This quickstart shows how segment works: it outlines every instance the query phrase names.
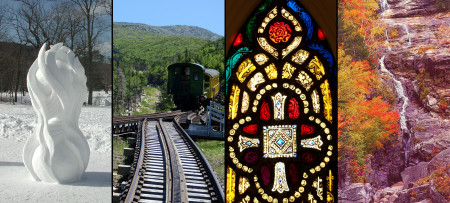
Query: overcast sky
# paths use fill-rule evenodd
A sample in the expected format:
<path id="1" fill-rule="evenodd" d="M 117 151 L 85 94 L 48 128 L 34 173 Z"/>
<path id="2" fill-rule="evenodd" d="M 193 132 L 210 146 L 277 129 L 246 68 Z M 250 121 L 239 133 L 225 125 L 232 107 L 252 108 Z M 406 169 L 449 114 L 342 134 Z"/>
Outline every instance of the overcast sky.
<path id="1" fill-rule="evenodd" d="M 114 22 L 122 22 L 141 23 L 155 26 L 184 25 L 196 26 L 207 29 L 215 33 L 224 36 L 224 0 L 143 0 L 113 0 L 113 18 Z"/>

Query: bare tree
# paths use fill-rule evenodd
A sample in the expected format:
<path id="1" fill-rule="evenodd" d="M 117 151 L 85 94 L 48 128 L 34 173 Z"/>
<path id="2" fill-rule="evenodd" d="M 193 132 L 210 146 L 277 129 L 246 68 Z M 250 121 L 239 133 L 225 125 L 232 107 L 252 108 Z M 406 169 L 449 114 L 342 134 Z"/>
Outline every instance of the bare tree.
<path id="1" fill-rule="evenodd" d="M 88 79 L 87 83 L 88 91 L 89 91 L 88 98 L 88 104 L 92 106 L 92 94 L 94 86 L 93 76 L 93 58 L 94 60 L 93 48 L 102 32 L 110 28 L 110 22 L 102 22 L 101 16 L 105 15 L 105 9 L 103 9 L 105 4 L 105 0 L 70 0 L 81 10 L 83 14 L 84 20 L 84 27 L 85 37 L 83 41 L 87 49 L 83 49 L 82 52 L 87 51 L 84 55 L 85 61 L 85 66 Z"/>

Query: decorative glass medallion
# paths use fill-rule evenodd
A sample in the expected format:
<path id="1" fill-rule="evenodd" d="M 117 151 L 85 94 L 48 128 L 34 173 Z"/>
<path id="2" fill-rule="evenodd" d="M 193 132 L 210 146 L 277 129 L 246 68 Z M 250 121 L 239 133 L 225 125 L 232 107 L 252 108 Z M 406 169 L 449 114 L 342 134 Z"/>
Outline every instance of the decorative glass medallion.
<path id="1" fill-rule="evenodd" d="M 336 76 L 334 75 L 336 67 L 328 47 L 320 37 L 324 35 L 303 7 L 294 0 L 268 0 L 261 3 L 240 31 L 236 40 L 241 41 L 230 48 L 228 55 L 226 70 L 227 89 L 226 104 L 227 113 L 226 128 L 227 202 L 334 202 L 337 192 L 336 187 L 337 141 L 336 108 Z"/>

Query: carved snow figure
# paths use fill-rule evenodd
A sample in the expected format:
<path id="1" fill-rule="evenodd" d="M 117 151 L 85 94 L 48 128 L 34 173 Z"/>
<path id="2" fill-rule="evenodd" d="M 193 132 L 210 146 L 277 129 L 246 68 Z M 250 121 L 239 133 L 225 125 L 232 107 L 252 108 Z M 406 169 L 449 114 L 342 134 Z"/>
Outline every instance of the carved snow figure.
<path id="1" fill-rule="evenodd" d="M 23 155 L 24 164 L 35 180 L 39 180 L 47 182 L 62 183 L 74 182 L 80 180 L 89 162 L 90 152 L 86 137 L 81 132 L 78 122 L 81 110 L 81 106 L 86 96 L 87 89 L 86 84 L 87 79 L 83 68 L 78 59 L 70 49 L 59 43 L 50 47 L 50 50 L 46 51 L 46 44 L 43 45 L 39 52 L 38 58 L 33 63 L 27 75 L 27 84 L 33 105 L 38 117 L 38 122 L 32 134 L 28 139 L 24 148 Z"/>

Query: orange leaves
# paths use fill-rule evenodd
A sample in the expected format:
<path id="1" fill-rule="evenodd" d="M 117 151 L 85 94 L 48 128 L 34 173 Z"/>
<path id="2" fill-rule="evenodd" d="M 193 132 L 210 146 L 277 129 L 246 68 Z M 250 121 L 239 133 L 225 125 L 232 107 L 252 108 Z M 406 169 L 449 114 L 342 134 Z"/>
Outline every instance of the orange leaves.
<path id="1" fill-rule="evenodd" d="M 339 71 L 338 98 L 338 133 L 339 161 L 350 163 L 348 169 L 350 175 L 354 181 L 364 181 L 363 174 L 367 172 L 364 166 L 367 157 L 370 157 L 374 150 L 382 148 L 384 143 L 399 135 L 400 131 L 399 122 L 399 114 L 390 104 L 384 101 L 381 96 L 372 97 L 372 90 L 378 88 L 379 83 L 378 76 L 374 73 L 372 68 L 367 60 L 359 60 L 353 61 L 351 56 L 347 55 L 340 47 L 338 62 Z"/>

